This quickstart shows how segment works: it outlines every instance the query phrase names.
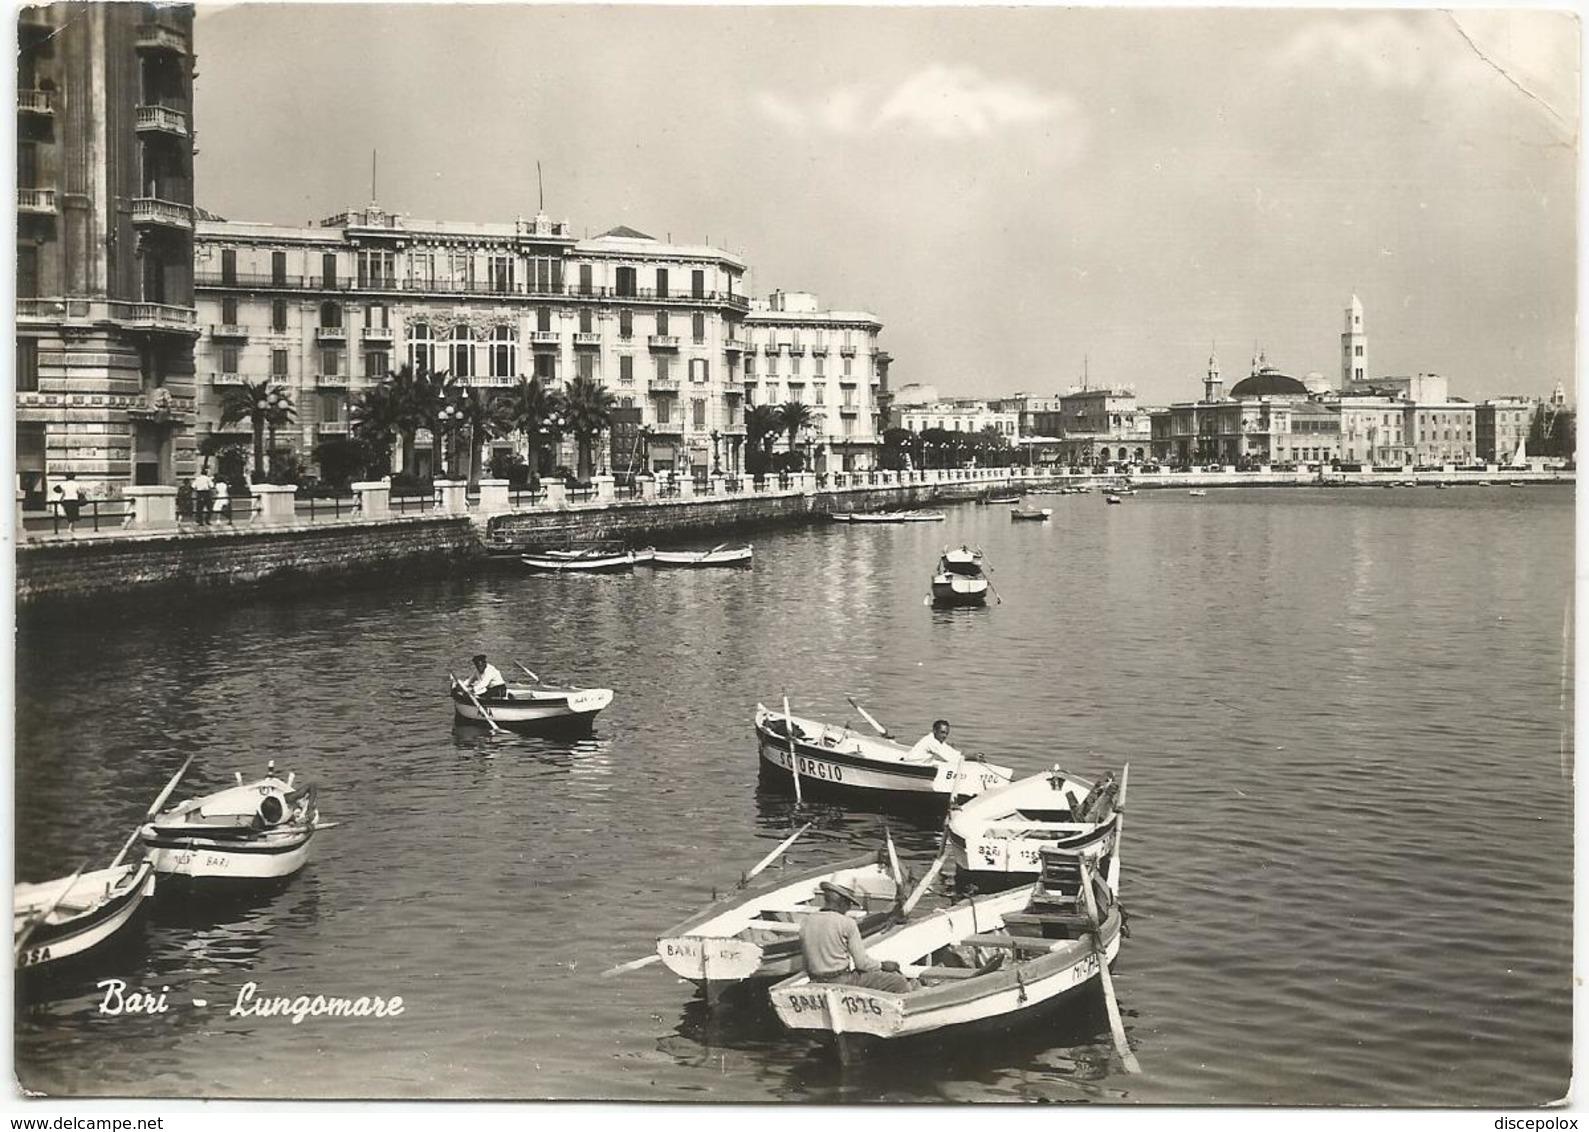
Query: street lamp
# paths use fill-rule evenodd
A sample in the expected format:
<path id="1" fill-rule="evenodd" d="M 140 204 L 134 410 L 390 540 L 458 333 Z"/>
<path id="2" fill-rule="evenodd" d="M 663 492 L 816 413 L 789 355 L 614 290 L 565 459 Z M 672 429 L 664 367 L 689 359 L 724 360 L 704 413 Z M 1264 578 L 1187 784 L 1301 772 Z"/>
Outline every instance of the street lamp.
<path id="1" fill-rule="evenodd" d="M 721 435 L 720 431 L 714 428 L 709 434 L 713 447 L 713 465 L 712 472 L 713 476 L 721 474 L 720 460 L 720 447 Z"/>
<path id="2" fill-rule="evenodd" d="M 462 422 L 464 413 L 460 405 L 450 403 L 443 406 L 438 414 L 438 420 L 443 436 L 443 474 L 450 477 L 452 470 L 455 431 Z"/>
<path id="3" fill-rule="evenodd" d="M 289 401 L 286 391 L 279 386 L 270 386 L 256 403 L 256 408 L 266 428 L 272 468 L 274 467 L 275 430 L 276 422 L 284 405 Z"/>

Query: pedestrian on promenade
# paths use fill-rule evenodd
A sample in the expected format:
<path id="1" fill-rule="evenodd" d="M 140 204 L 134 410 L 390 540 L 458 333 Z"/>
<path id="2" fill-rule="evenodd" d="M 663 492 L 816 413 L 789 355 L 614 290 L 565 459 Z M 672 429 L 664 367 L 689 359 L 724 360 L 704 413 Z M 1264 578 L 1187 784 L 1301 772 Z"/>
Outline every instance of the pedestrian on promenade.
<path id="1" fill-rule="evenodd" d="M 226 522 L 231 523 L 231 504 L 228 483 L 224 477 L 217 476 L 215 480 L 213 494 L 212 513 L 219 518 L 224 518 Z"/>
<path id="2" fill-rule="evenodd" d="M 189 482 L 194 498 L 194 513 L 196 522 L 201 525 L 208 525 L 211 520 L 211 511 L 214 495 L 214 481 L 208 472 L 206 462 Z"/>
<path id="3" fill-rule="evenodd" d="M 53 488 L 60 514 L 66 519 L 69 531 L 75 532 L 76 523 L 80 515 L 81 506 L 84 496 L 82 485 L 75 480 L 75 472 L 66 472 L 64 481 L 58 484 Z"/>
<path id="4" fill-rule="evenodd" d="M 812 983 L 838 983 L 898 993 L 912 989 L 912 984 L 901 972 L 898 963 L 891 960 L 879 962 L 870 955 L 865 946 L 856 921 L 847 914 L 848 907 L 860 907 L 861 902 L 852 890 L 836 883 L 824 881 L 819 885 L 823 900 L 823 909 L 804 918 L 799 936 L 805 967 Z"/>

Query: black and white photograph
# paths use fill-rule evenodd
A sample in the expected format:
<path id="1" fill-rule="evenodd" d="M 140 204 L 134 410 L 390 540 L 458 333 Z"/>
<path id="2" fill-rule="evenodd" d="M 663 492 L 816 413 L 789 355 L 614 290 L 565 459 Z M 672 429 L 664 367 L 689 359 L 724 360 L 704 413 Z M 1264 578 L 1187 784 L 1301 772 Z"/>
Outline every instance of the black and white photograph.
<path id="1" fill-rule="evenodd" d="M 1105 1105 L 1128 1120 L 1167 1110 L 1457 1110 L 1473 1129 L 1574 1111 L 1576 434 L 1582 25 L 1575 9 L 822 5 L 61 2 L 17 7 L 12 844 L 14 927 L 9 1112 L 21 1117 L 172 1111 L 222 1118 L 265 1102 L 605 1102 L 654 1117 L 769 1120 L 854 1119 L 878 1107 Z"/>

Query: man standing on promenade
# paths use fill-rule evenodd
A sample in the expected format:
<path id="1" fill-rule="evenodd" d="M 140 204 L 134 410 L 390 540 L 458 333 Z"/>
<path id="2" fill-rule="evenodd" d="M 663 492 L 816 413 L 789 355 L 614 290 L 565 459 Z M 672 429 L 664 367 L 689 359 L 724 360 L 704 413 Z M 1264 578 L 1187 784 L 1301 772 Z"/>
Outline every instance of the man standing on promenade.
<path id="1" fill-rule="evenodd" d="M 472 661 L 478 675 L 469 681 L 469 688 L 480 700 L 497 699 L 505 699 L 507 692 L 506 682 L 499 670 L 489 663 L 485 654 L 476 654 Z"/>
<path id="2" fill-rule="evenodd" d="M 210 524 L 214 493 L 214 482 L 207 470 L 207 464 L 204 464 L 190 482 L 194 498 L 195 519 L 201 526 Z"/>
<path id="3" fill-rule="evenodd" d="M 911 989 L 911 982 L 901 974 L 898 963 L 891 960 L 880 962 L 872 958 L 865 947 L 856 921 L 847 914 L 847 909 L 861 903 L 852 890 L 825 880 L 819 885 L 823 900 L 823 909 L 806 917 L 801 926 L 800 939 L 805 968 L 812 983 L 840 983 L 901 994 Z"/>
<path id="4" fill-rule="evenodd" d="M 212 512 L 215 516 L 225 519 L 230 524 L 231 518 L 229 492 L 229 485 L 223 477 L 217 476 L 214 482 Z"/>
<path id="5" fill-rule="evenodd" d="M 911 762 L 932 762 L 936 757 L 948 762 L 953 762 L 962 758 L 962 753 L 947 743 L 950 727 L 947 720 L 940 719 L 933 722 L 931 732 L 918 741 L 911 749 L 907 757 Z"/>
<path id="6" fill-rule="evenodd" d="M 76 523 L 79 517 L 84 494 L 82 486 L 75 479 L 75 472 L 66 472 L 64 481 L 53 488 L 60 511 L 67 521 L 69 531 L 75 532 Z"/>

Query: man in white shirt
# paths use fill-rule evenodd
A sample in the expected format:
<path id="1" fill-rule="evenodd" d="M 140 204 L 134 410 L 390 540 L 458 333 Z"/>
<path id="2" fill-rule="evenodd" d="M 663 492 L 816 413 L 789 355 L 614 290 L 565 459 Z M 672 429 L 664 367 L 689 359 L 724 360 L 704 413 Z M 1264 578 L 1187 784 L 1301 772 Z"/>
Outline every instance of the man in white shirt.
<path id="1" fill-rule="evenodd" d="M 68 530 L 74 532 L 85 494 L 82 485 L 75 480 L 75 473 L 67 472 L 64 481 L 55 485 L 54 492 L 61 516 L 67 520 Z"/>
<path id="2" fill-rule="evenodd" d="M 505 699 L 507 695 L 507 684 L 499 670 L 493 665 L 489 663 L 485 654 L 478 654 L 472 658 L 477 673 L 476 677 L 468 681 L 468 688 L 480 699 Z"/>
<path id="3" fill-rule="evenodd" d="M 211 511 L 213 503 L 214 481 L 210 475 L 206 464 L 201 466 L 199 471 L 190 482 L 193 498 L 194 516 L 197 523 L 201 525 L 209 525 L 211 521 Z"/>
<path id="4" fill-rule="evenodd" d="M 933 722 L 931 732 L 918 741 L 911 749 L 907 757 L 909 761 L 929 763 L 937 759 L 952 762 L 962 758 L 962 753 L 947 743 L 950 726 L 947 720 L 940 719 Z"/>

